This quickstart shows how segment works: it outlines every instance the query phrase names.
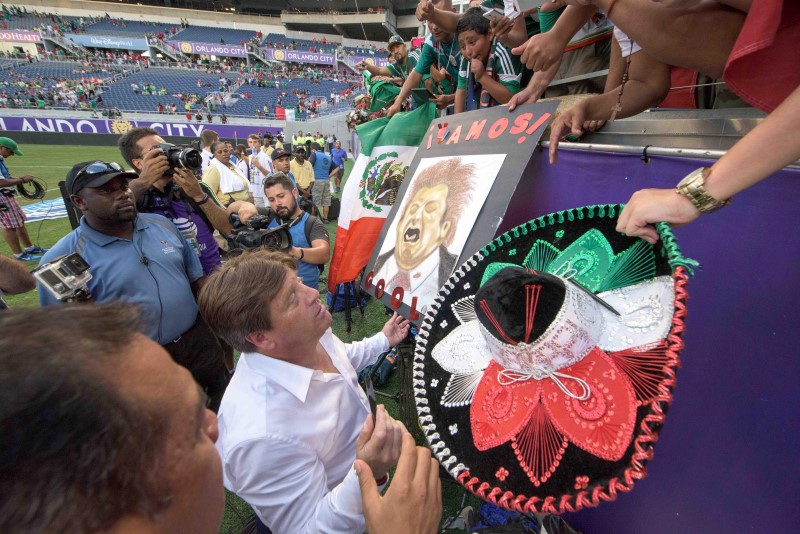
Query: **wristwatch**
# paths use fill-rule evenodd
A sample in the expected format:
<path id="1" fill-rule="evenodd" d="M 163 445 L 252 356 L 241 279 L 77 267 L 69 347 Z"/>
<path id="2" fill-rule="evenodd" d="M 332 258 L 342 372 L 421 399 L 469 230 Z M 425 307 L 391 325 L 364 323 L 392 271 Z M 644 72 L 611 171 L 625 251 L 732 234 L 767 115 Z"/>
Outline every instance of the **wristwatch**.
<path id="1" fill-rule="evenodd" d="M 704 187 L 705 181 L 711 172 L 711 168 L 699 168 L 688 175 L 679 182 L 676 187 L 676 192 L 690 200 L 695 207 L 702 213 L 709 213 L 717 210 L 729 204 L 731 199 L 721 200 L 717 200 L 708 193 Z"/>
<path id="2" fill-rule="evenodd" d="M 210 196 L 206 193 L 205 192 L 203 197 L 200 201 L 196 201 L 197 206 L 198 205 L 202 205 L 209 201 Z"/>

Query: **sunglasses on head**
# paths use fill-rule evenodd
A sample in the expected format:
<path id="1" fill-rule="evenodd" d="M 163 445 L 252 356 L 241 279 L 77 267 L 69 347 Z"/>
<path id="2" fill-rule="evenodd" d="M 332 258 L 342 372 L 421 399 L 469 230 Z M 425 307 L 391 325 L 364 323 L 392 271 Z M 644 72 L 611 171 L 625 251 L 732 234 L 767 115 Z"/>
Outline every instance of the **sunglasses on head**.
<path id="1" fill-rule="evenodd" d="M 121 166 L 115 162 L 108 163 L 101 161 L 96 161 L 91 163 L 90 163 L 81 169 L 76 176 L 76 181 L 82 174 L 93 175 L 109 172 L 124 172 Z"/>

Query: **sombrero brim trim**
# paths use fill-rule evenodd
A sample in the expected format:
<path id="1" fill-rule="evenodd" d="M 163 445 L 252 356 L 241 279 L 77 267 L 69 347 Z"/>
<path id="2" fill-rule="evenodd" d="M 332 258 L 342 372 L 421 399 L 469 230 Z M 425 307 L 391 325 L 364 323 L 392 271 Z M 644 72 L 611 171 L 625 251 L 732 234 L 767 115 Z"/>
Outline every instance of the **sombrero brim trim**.
<path id="1" fill-rule="evenodd" d="M 447 295 L 466 274 L 481 263 L 485 257 L 519 237 L 540 227 L 599 216 L 613 218 L 621 206 L 609 205 L 580 208 L 554 213 L 528 222 L 498 237 L 464 263 L 448 280 L 427 311 L 417 343 L 413 384 L 420 425 L 432 450 L 443 467 L 466 488 L 479 497 L 509 510 L 526 513 L 556 513 L 573 512 L 583 508 L 596 506 L 602 501 L 614 500 L 618 493 L 630 491 L 635 483 L 646 476 L 646 462 L 653 458 L 653 448 L 666 417 L 666 412 L 672 400 L 676 371 L 680 366 L 679 352 L 683 347 L 682 337 L 686 312 L 688 275 L 697 263 L 682 256 L 668 225 L 661 223 L 657 226 L 669 264 L 672 268 L 675 292 L 674 309 L 670 330 L 665 339 L 667 344 L 666 357 L 662 370 L 664 377 L 657 387 L 658 393 L 647 402 L 649 410 L 639 423 L 639 430 L 633 440 L 633 451 L 628 465 L 621 474 L 593 487 L 559 496 L 529 497 L 499 488 L 472 475 L 467 467 L 458 461 L 441 438 L 430 411 L 424 372 L 427 334 Z"/>
<path id="2" fill-rule="evenodd" d="M 674 275 L 676 296 L 675 307 L 671 330 L 667 338 L 669 348 L 666 353 L 668 362 L 661 371 L 668 377 L 658 386 L 659 394 L 651 402 L 651 413 L 645 416 L 640 425 L 640 434 L 634 438 L 634 450 L 630 464 L 624 471 L 622 477 L 611 478 L 604 486 L 597 485 L 590 491 L 580 491 L 575 494 L 566 494 L 559 498 L 549 497 L 544 499 L 537 497 L 528 497 L 498 488 L 473 476 L 465 469 L 455 476 L 462 485 L 480 498 L 509 510 L 525 513 L 552 513 L 556 514 L 579 511 L 584 508 L 597 506 L 600 502 L 614 500 L 619 493 L 631 491 L 636 481 L 643 479 L 647 475 L 646 463 L 653 458 L 653 447 L 658 440 L 658 433 L 666 418 L 666 412 L 672 400 L 672 393 L 676 380 L 676 370 L 681 366 L 678 354 L 683 347 L 682 335 L 685 321 L 688 277 L 684 267 L 679 267 Z"/>

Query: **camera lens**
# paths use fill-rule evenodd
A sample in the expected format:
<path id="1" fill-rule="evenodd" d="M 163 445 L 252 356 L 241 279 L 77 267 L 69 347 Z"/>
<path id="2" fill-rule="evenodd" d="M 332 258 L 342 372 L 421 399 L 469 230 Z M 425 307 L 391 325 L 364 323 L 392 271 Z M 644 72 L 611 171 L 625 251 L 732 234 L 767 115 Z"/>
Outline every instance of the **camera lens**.
<path id="1" fill-rule="evenodd" d="M 202 166 L 202 157 L 199 151 L 193 148 L 188 148 L 181 151 L 179 158 L 182 165 L 183 166 L 189 169 L 195 170 L 199 170 Z"/>

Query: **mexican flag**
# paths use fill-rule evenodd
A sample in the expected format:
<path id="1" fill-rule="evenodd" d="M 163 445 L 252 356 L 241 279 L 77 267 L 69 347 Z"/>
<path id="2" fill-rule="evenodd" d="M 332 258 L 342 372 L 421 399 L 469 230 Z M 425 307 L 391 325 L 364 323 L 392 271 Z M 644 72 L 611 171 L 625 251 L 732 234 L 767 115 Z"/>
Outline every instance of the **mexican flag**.
<path id="1" fill-rule="evenodd" d="M 329 291 L 333 292 L 337 284 L 355 280 L 368 261 L 379 237 L 384 222 L 392 208 L 400 185 L 436 112 L 435 104 L 428 103 L 410 112 L 373 120 L 357 127 L 361 150 L 344 187 L 341 198 L 341 207 L 333 255 L 328 280 Z"/>

